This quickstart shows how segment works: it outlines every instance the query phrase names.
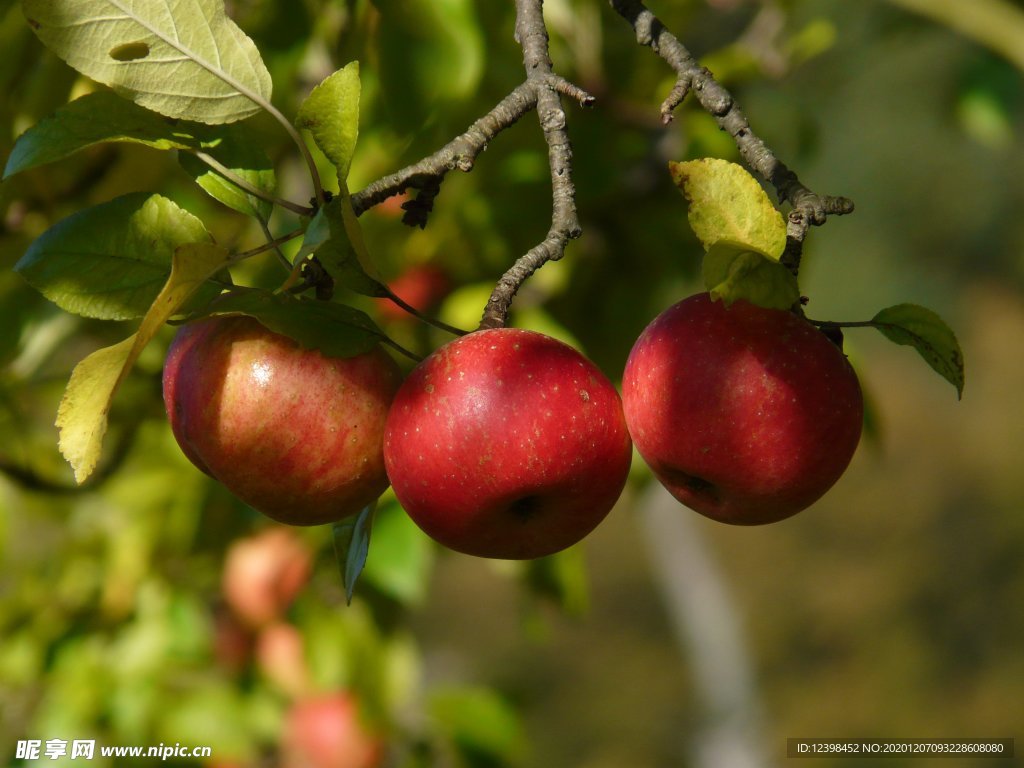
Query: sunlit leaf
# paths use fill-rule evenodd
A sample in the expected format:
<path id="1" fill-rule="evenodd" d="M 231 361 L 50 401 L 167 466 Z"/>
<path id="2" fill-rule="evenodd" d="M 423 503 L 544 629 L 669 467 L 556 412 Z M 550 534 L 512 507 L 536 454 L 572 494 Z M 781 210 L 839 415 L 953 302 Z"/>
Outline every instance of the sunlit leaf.
<path id="1" fill-rule="evenodd" d="M 220 139 L 202 151 L 256 189 L 268 195 L 273 195 L 276 190 L 276 176 L 272 164 L 265 151 L 244 126 L 236 124 L 209 129 L 208 134 L 217 133 Z M 210 196 L 237 211 L 266 221 L 272 213 L 272 204 L 265 199 L 256 196 L 238 186 L 197 156 L 183 151 L 178 157 L 182 166 Z"/>
<path id="2" fill-rule="evenodd" d="M 59 449 L 74 469 L 76 482 L 82 483 L 94 470 L 99 458 L 113 397 L 143 349 L 162 326 L 206 280 L 229 263 L 229 255 L 221 248 L 211 243 L 182 245 L 174 254 L 172 270 L 166 284 L 143 319 L 137 332 L 120 343 L 93 352 L 75 367 L 58 409 L 56 425 L 60 431 Z"/>
<path id="3" fill-rule="evenodd" d="M 255 45 L 226 14 L 223 0 L 153 0 L 144 3 L 133 0 L 23 0 L 23 9 L 36 35 L 55 53 L 80 72 L 119 91 L 141 105 L 167 116 L 208 123 L 234 122 L 260 111 L 258 100 L 269 101 L 272 81 Z"/>
<path id="4" fill-rule="evenodd" d="M 912 346 L 934 370 L 956 387 L 958 398 L 962 396 L 965 380 L 965 371 L 962 351 L 952 329 L 934 312 L 921 306 L 910 304 L 900 304 L 882 310 L 876 314 L 870 323 L 888 338 L 898 344 Z"/>
<path id="5" fill-rule="evenodd" d="M 343 185 L 347 177 L 358 136 L 360 97 L 359 62 L 352 62 L 328 77 L 315 88 L 299 107 L 295 125 L 309 130 L 316 144 L 336 168 L 339 181 Z"/>
<path id="6" fill-rule="evenodd" d="M 57 223 L 34 241 L 14 268 L 35 288 L 66 311 L 89 317 L 118 320 L 134 318 L 144 314 L 168 278 L 175 249 L 187 243 L 211 243 L 211 237 L 199 219 L 159 194 L 132 193 L 77 213 Z"/>
<path id="7" fill-rule="evenodd" d="M 190 132 L 191 126 L 183 125 L 142 107 L 110 91 L 102 90 L 75 99 L 28 129 L 17 139 L 6 164 L 4 178 L 24 170 L 61 159 L 85 148 L 102 142 L 132 142 L 163 150 L 202 147 L 202 140 Z"/>
<path id="8" fill-rule="evenodd" d="M 705 255 L 703 262 L 703 276 L 705 285 L 714 299 L 723 301 L 727 306 L 738 299 L 743 299 L 762 307 L 785 310 L 790 308 L 799 301 L 799 290 L 796 277 L 782 264 L 750 249 L 744 245 L 720 240 L 712 246 Z"/>
<path id="9" fill-rule="evenodd" d="M 670 162 L 669 167 L 673 180 L 689 202 L 688 217 L 692 229 L 707 251 L 718 241 L 725 240 L 776 260 L 780 258 L 786 244 L 786 226 L 783 217 L 774 207 L 764 190 L 752 176 L 739 165 L 715 158 L 707 158 L 684 162 Z"/>

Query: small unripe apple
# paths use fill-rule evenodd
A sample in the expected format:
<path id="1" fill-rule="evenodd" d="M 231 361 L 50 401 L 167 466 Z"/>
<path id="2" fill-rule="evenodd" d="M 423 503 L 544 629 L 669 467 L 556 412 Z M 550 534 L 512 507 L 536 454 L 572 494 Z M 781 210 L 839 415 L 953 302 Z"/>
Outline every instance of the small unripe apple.
<path id="1" fill-rule="evenodd" d="M 808 507 L 832 487 L 846 469 L 859 442 L 863 418 L 862 394 L 856 375 L 840 349 L 814 326 L 790 312 L 762 308 L 741 300 L 727 306 L 700 293 L 663 311 L 641 334 L 628 358 L 623 379 L 623 407 L 635 446 L 663 485 L 685 505 L 711 518 L 732 524 L 760 524 L 784 519 Z"/>
<path id="2" fill-rule="evenodd" d="M 385 461 L 394 491 L 411 518 L 431 537 L 451 549 L 476 556 L 509 559 L 529 559 L 551 554 L 578 542 L 601 522 L 623 491 L 632 453 L 618 392 L 598 368 L 571 347 L 547 336 L 524 329 L 481 330 L 460 338 L 435 351 L 413 371 L 397 393 L 385 428 Z"/>
<path id="3" fill-rule="evenodd" d="M 309 579 L 311 569 L 312 555 L 305 543 L 290 529 L 275 526 L 243 539 L 233 542 L 227 551 L 222 573 L 222 592 L 226 602 L 235 615 L 251 627 L 260 627 L 279 620 Z"/>
<path id="4" fill-rule="evenodd" d="M 163 377 L 164 399 L 173 432 L 186 457 L 248 504 L 272 518 L 293 525 L 312 525 L 332 522 L 356 513 L 376 498 L 388 487 L 381 448 L 385 416 L 401 378 L 396 363 L 380 348 L 349 358 L 331 358 L 271 331 L 250 317 L 218 317 L 182 326 L 168 351 Z"/>
<path id="5" fill-rule="evenodd" d="M 379 764 L 382 749 L 379 741 L 366 728 L 361 721 L 356 700 L 348 693 L 341 692 L 304 699 L 293 705 L 286 717 L 282 742 L 282 761 L 284 768 L 372 768 Z"/>

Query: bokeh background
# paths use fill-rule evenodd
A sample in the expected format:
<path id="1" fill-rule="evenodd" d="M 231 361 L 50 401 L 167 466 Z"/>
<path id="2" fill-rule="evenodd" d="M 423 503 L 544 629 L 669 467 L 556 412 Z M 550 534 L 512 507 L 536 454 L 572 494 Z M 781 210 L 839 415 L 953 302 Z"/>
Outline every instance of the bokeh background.
<path id="1" fill-rule="evenodd" d="M 619 507 L 584 544 L 562 557 L 531 565 L 486 562 L 436 550 L 386 501 L 354 603 L 345 605 L 329 528 L 298 531 L 297 539 L 312 556 L 312 576 L 280 622 L 297 629 L 309 678 L 302 692 L 349 691 L 384 742 L 387 765 L 554 766 L 570 768 L 783 765 L 788 737 L 1014 737 L 1024 749 L 1024 355 L 1024 73 L 1003 54 L 1024 44 L 1024 2 L 935 2 L 940 18 L 918 16 L 896 0 L 651 0 L 652 10 L 733 90 L 755 129 L 812 189 L 855 199 L 857 212 L 810 233 L 801 282 L 815 319 L 862 320 L 899 301 L 931 306 L 957 331 L 967 362 L 963 401 L 908 348 L 894 346 L 870 329 L 848 331 L 846 343 L 870 401 L 869 429 L 848 473 L 824 499 L 797 517 L 765 528 L 731 529 L 663 501 L 639 460 Z M 73 211 L 134 190 L 159 191 L 200 216 L 221 242 L 240 250 L 260 242 L 258 229 L 198 191 L 170 153 L 109 144 L 2 182 L 0 200 L 0 763 L 14 764 L 17 739 L 94 738 L 101 744 L 210 744 L 216 765 L 277 765 L 282 728 L 298 688 L 256 652 L 260 630 L 238 625 L 220 588 L 229 547 L 270 527 L 187 463 L 172 440 L 162 412 L 158 377 L 171 328 L 150 347 L 117 399 L 98 482 L 78 490 L 56 449 L 55 411 L 70 370 L 86 353 L 127 336 L 130 325 L 71 318 L 35 293 L 10 269 L 34 237 Z M 546 0 L 555 69 L 598 96 L 594 109 L 567 105 L 583 237 L 526 285 L 515 305 L 514 322 L 572 340 L 617 381 L 633 340 L 657 312 L 698 289 L 699 251 L 666 161 L 707 155 L 737 160 L 733 144 L 689 101 L 665 127 L 656 112 L 673 76 L 602 1 Z M 275 102 L 288 115 L 313 85 L 352 58 L 362 63 L 363 105 L 353 188 L 423 157 L 462 131 L 522 79 L 521 52 L 512 39 L 513 3 L 465 0 L 233 0 L 228 11 L 257 43 L 275 79 Z M 498 275 L 546 233 L 551 211 L 546 153 L 533 114 L 496 139 L 472 172 L 447 178 L 424 231 L 404 227 L 393 203 L 364 214 L 369 246 L 389 278 L 428 263 L 446 272 L 452 291 L 436 310 L 450 322 L 471 327 Z M 0 157 L 24 129 L 91 86 L 37 43 L 15 1 L 0 0 Z M 251 126 L 274 154 L 283 191 L 299 201 L 310 196 L 299 164 L 274 124 L 255 119 Z M 425 352 L 445 340 L 433 330 L 378 314 L 396 338 Z M 255 285 L 281 281 L 270 258 L 241 273 Z M 884 765 L 997 765 L 1005 761 L 894 759 Z M 865 765 L 835 756 L 813 765 Z M 376 313 L 377 306 L 354 295 L 345 299 Z"/>

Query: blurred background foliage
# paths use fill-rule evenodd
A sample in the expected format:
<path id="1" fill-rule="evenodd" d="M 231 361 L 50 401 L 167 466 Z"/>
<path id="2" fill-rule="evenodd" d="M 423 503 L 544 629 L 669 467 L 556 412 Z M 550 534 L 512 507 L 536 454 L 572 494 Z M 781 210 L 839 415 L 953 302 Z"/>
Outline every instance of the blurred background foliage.
<path id="1" fill-rule="evenodd" d="M 387 499 L 381 510 L 365 575 L 346 608 L 328 530 L 299 531 L 313 574 L 279 621 L 299 631 L 307 681 L 259 655 L 263 629 L 233 617 L 221 587 L 229 547 L 271 527 L 194 469 L 175 446 L 163 417 L 158 378 L 171 329 L 149 348 L 117 400 L 99 478 L 80 490 L 56 450 L 54 412 L 71 367 L 87 353 L 126 336 L 124 327 L 64 315 L 10 271 L 33 238 L 69 213 L 129 191 L 160 191 L 201 217 L 221 243 L 240 250 L 260 242 L 259 230 L 201 193 L 169 154 L 129 145 L 105 145 L 3 182 L 0 195 L 0 760 L 13 763 L 17 739 L 96 738 L 100 744 L 209 744 L 217 765 L 274 765 L 289 705 L 304 692 L 350 691 L 370 728 L 386 742 L 385 764 L 609 768 L 701 765 L 694 746 L 721 715 L 702 704 L 698 670 L 643 532 L 649 477 L 640 463 L 618 509 L 582 546 L 558 558 L 526 566 L 485 562 L 435 550 Z M 1024 216 L 1024 80 L 998 52 L 1013 26 L 985 24 L 984 9 L 997 5 L 1014 19 L 1024 18 L 1024 3 L 959 3 L 959 21 L 919 18 L 897 3 L 830 0 L 652 0 L 652 9 L 732 89 L 760 135 L 816 191 L 853 197 L 858 211 L 810 234 L 802 286 L 815 319 L 856 320 L 903 300 L 934 307 L 958 332 L 968 365 L 963 402 L 913 354 L 868 331 L 847 333 L 847 345 L 872 404 L 872 429 L 840 484 L 811 510 L 771 527 L 734 530 L 688 513 L 686 552 L 697 546 L 714 567 L 694 577 L 713 580 L 735 615 L 751 672 L 758 764 L 781 765 L 787 736 L 1020 737 L 1024 674 L 1024 480 L 1018 451 L 1024 441 Z M 616 381 L 633 340 L 654 314 L 698 287 L 699 251 L 665 162 L 709 155 L 736 159 L 735 148 L 690 101 L 667 128 L 656 113 L 673 77 L 600 0 L 546 0 L 555 68 L 598 97 L 591 111 L 567 103 L 583 237 L 526 285 L 515 305 L 514 322 L 574 341 Z M 274 77 L 274 102 L 289 116 L 312 86 L 349 60 L 360 60 L 364 94 L 360 141 L 350 182 L 354 190 L 429 153 L 465 129 L 521 80 L 521 51 L 512 39 L 513 3 L 466 0 L 228 0 L 229 13 L 256 42 Z M 390 279 L 414 264 L 443 269 L 453 290 L 437 310 L 448 321 L 471 327 L 496 277 L 547 232 L 551 203 L 545 147 L 531 114 L 493 142 L 472 173 L 448 176 L 424 231 L 402 227 L 395 199 L 362 216 L 371 250 Z M 0 157 L 24 129 L 91 87 L 35 41 L 16 1 L 0 2 Z M 311 193 L 284 134 L 258 117 L 248 123 L 273 152 L 285 195 L 302 201 Z M 427 351 L 445 339 L 353 295 L 406 344 Z M 280 281 L 269 258 L 245 268 L 252 283 Z"/>

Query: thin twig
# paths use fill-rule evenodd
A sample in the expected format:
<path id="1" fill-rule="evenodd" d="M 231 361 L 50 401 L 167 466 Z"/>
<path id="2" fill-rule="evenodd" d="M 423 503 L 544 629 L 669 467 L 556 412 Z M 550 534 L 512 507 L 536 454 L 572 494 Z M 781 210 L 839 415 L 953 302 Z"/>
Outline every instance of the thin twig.
<path id="1" fill-rule="evenodd" d="M 748 120 L 732 96 L 714 77 L 708 69 L 700 65 L 685 47 L 640 0 L 609 0 L 611 7 L 632 26 L 639 44 L 650 47 L 677 73 L 677 83 L 661 107 L 664 121 L 669 121 L 673 110 L 691 91 L 701 105 L 734 140 L 744 161 L 775 188 L 780 202 L 789 202 L 792 207 L 787 224 L 787 245 L 781 260 L 795 275 L 799 269 L 804 239 L 810 226 L 823 224 L 829 215 L 850 214 L 854 208 L 853 202 L 847 198 L 818 195 L 801 183 L 796 174 L 777 158 L 771 150 L 753 131 Z"/>
<path id="2" fill-rule="evenodd" d="M 577 215 L 574 184 L 572 180 L 572 151 L 566 127 L 566 119 L 559 94 L 563 93 L 576 99 L 584 106 L 593 103 L 593 97 L 555 75 L 549 53 L 549 39 L 544 20 L 541 0 L 516 0 L 516 38 L 523 50 L 527 81 L 534 89 L 538 118 L 547 144 L 552 185 L 552 219 L 550 228 L 544 239 L 519 259 L 499 280 L 485 308 L 479 328 L 504 327 L 513 298 L 525 280 L 546 262 L 561 259 L 569 240 L 579 237 L 582 231 Z"/>
<path id="3" fill-rule="evenodd" d="M 295 213 L 301 216 L 312 216 L 314 212 L 312 208 L 281 198 L 258 188 L 210 155 L 202 151 L 193 151 L 194 155 L 231 183 L 237 186 L 249 194 Z"/>
<path id="4" fill-rule="evenodd" d="M 485 115 L 476 121 L 462 134 L 431 155 L 409 166 L 376 181 L 352 195 L 353 210 L 358 215 L 389 198 L 405 191 L 409 188 L 426 189 L 432 185 L 437 188 L 448 172 L 456 169 L 465 172 L 471 171 L 477 157 L 497 134 L 514 124 L 536 106 L 536 93 L 532 83 L 527 82 L 516 87 Z"/>

